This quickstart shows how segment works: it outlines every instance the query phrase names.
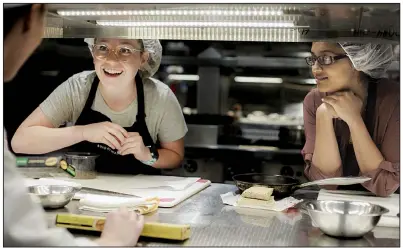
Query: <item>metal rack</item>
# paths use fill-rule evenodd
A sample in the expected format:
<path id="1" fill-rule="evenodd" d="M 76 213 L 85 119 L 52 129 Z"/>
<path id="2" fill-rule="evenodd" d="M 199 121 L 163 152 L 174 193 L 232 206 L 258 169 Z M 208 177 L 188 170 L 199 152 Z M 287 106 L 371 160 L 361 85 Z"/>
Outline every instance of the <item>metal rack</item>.
<path id="1" fill-rule="evenodd" d="M 350 41 L 368 42 L 375 39 L 379 42 L 390 42 L 399 43 L 400 37 L 400 4 L 208 4 L 174 4 L 170 5 L 162 4 L 50 4 L 48 8 L 51 12 L 47 19 L 47 28 L 45 32 L 45 37 L 52 38 L 118 37 L 123 38 L 152 38 L 178 40 L 209 40 L 287 42 L 310 42 L 315 40 Z"/>

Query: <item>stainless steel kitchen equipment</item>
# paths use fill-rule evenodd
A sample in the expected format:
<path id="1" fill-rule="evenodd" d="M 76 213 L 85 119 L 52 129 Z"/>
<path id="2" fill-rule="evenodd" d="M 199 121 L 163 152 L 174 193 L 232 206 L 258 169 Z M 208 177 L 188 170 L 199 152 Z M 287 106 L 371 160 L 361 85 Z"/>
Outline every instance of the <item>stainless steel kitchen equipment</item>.
<path id="1" fill-rule="evenodd" d="M 372 230 L 378 223 L 382 215 L 388 213 L 389 210 L 381 206 L 372 204 L 365 202 L 343 201 L 308 201 L 301 204 L 302 208 L 307 211 L 313 222 L 321 231 L 330 236 L 348 238 L 358 238 L 363 236 Z"/>
<path id="2" fill-rule="evenodd" d="M 308 42 L 316 40 L 338 41 L 343 40 L 366 42 L 374 38 L 380 41 L 399 43 L 400 37 L 400 4 L 371 4 L 367 3 L 351 4 L 248 4 L 113 4 L 86 4 L 49 4 L 50 13 L 47 19 L 47 28 L 45 32 L 45 38 L 71 38 L 106 37 L 199 40 L 290 42 Z"/>
<path id="3" fill-rule="evenodd" d="M 48 4 L 49 13 L 46 19 L 45 38 L 77 39 L 77 44 L 82 43 L 82 38 L 94 37 L 159 39 L 163 40 L 198 41 L 240 41 L 253 43 L 241 51 L 237 50 L 234 54 L 222 53 L 209 47 L 196 56 L 183 56 L 163 55 L 161 66 L 178 65 L 196 67 L 186 74 L 197 74 L 197 103 L 200 113 L 224 114 L 221 101 L 229 96 L 218 84 L 237 84 L 242 95 L 252 95 L 255 99 L 258 91 L 267 99 L 281 94 L 274 89 L 270 95 L 262 88 L 285 88 L 305 94 L 314 86 L 305 82 L 309 80 L 309 68 L 304 60 L 310 46 L 306 42 L 319 41 L 351 41 L 368 42 L 372 41 L 399 44 L 400 36 L 400 4 L 369 4 L 365 3 L 345 4 L 300 4 L 288 3 L 266 4 L 132 4 L 88 4 L 84 3 L 66 4 Z M 68 62 L 73 66 L 64 67 L 51 62 L 51 68 L 39 69 L 43 74 L 50 75 L 66 74 L 66 78 L 61 77 L 49 79 L 49 85 L 60 83 L 73 73 L 72 67 L 83 69 L 85 59 L 92 65 L 92 59 L 87 46 L 68 46 L 66 41 L 61 47 L 57 46 L 51 54 L 67 54 L 75 59 Z M 191 163 L 186 163 L 185 175 L 195 175 L 201 171 L 203 175 L 216 174 L 217 180 L 222 177 L 222 170 L 230 175 L 251 172 L 260 172 L 255 160 L 245 160 L 242 166 L 249 171 L 239 171 L 233 166 L 223 166 L 219 161 L 209 162 L 214 156 L 209 154 L 201 159 L 190 158 Z M 266 71 L 265 77 L 272 77 L 271 73 L 275 70 L 284 70 L 281 84 L 235 83 L 236 76 L 223 75 L 223 68 L 235 70 L 238 74 L 240 68 L 256 68 Z M 190 130 L 187 142 L 194 144 L 200 142 L 206 144 L 215 142 L 215 127 L 210 129 L 204 138 L 205 130 L 201 131 L 199 136 L 191 137 L 191 133 L 200 127 L 195 123 L 195 129 Z M 303 143 L 301 126 L 285 130 L 284 141 L 299 146 Z M 275 140 L 280 134 L 278 128 L 272 131 L 264 130 L 269 139 Z M 262 130 L 249 128 L 248 133 L 261 138 Z M 222 152 L 222 144 L 217 143 L 214 155 Z M 260 47 L 270 43 L 271 49 L 262 53 Z M 400 71 L 398 61 L 391 65 L 395 73 Z M 220 173 L 205 169 L 207 163 L 211 169 L 219 167 Z M 299 46 L 298 50 L 293 50 L 283 44 Z M 298 77 L 289 75 L 291 70 L 298 72 Z M 238 148 L 239 143 L 233 142 L 232 146 Z M 227 155 L 239 154 L 238 150 L 233 149 L 234 153 Z M 294 163 L 299 163 L 303 169 L 303 160 Z M 18 108 L 13 114 L 23 112 Z M 50 44 L 56 40 L 46 39 Z M 94 69 L 90 66 L 84 69 Z M 262 144 L 269 146 L 273 144 Z"/>
<path id="4" fill-rule="evenodd" d="M 367 177 L 341 177 L 329 178 L 318 180 L 313 181 L 301 184 L 298 179 L 293 177 L 277 175 L 268 175 L 260 173 L 248 173 L 244 174 L 235 175 L 233 178 L 239 190 L 242 192 L 247 189 L 254 186 L 262 186 L 266 187 L 273 188 L 273 195 L 276 199 L 280 199 L 289 196 L 296 190 L 300 188 L 317 185 L 349 185 L 360 184 L 371 179 Z"/>
<path id="5" fill-rule="evenodd" d="M 174 243 L 167 241 L 148 239 L 141 239 L 138 246 L 191 246 L 252 247 L 292 247 L 301 246 L 305 247 L 316 246 L 349 246 L 400 247 L 399 228 L 375 228 L 361 239 L 353 240 L 332 238 L 324 234 L 317 228 L 313 226 L 311 219 L 308 215 L 299 213 L 271 212 L 265 211 L 264 216 L 259 215 L 261 211 L 246 209 L 242 212 L 231 206 L 223 205 L 220 195 L 237 190 L 234 185 L 214 184 L 173 208 L 161 208 L 153 214 L 145 216 L 145 222 L 161 222 L 177 224 L 190 224 L 192 232 L 191 237 L 186 243 Z M 73 201 L 64 209 L 47 212 L 48 222 L 51 227 L 55 226 L 55 218 L 58 213 L 93 215 L 93 212 L 83 211 L 78 210 L 78 202 Z M 98 238 L 93 235 L 80 232 L 72 234 L 78 237 Z M 99 192 L 91 192 L 96 196 Z"/>
<path id="6" fill-rule="evenodd" d="M 73 197 L 80 189 L 75 187 L 63 185 L 37 185 L 28 187 L 28 192 L 32 197 L 34 201 L 39 201 L 44 208 L 49 208 L 54 209 L 63 207 L 69 203 Z"/>
<path id="7" fill-rule="evenodd" d="M 216 145 L 220 130 L 220 126 L 218 125 L 210 125 L 192 124 L 188 124 L 188 132 L 185 137 L 185 144 L 188 145 Z"/>

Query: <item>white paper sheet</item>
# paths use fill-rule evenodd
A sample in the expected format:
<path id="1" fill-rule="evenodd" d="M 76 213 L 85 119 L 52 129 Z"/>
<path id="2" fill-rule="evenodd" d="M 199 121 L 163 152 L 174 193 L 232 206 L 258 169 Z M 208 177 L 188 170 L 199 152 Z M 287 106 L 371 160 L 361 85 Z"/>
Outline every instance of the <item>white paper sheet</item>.
<path id="1" fill-rule="evenodd" d="M 158 188 L 162 188 L 174 191 L 179 191 L 184 190 L 189 187 L 200 179 L 199 177 L 185 177 L 163 176 L 139 175 L 108 175 L 100 174 L 94 179 L 76 179 L 67 177 L 59 178 L 54 179 L 65 180 L 71 182 L 80 183 L 84 187 L 102 190 L 112 191 L 117 192 L 121 189 L 143 189 Z"/>
<path id="2" fill-rule="evenodd" d="M 72 182 L 80 183 L 83 187 L 125 194 L 146 198 L 156 197 L 160 198 L 160 202 L 159 207 L 172 207 L 176 205 L 209 186 L 212 182 L 208 180 L 201 180 L 197 177 L 175 177 L 171 176 L 131 175 L 108 175 L 102 174 L 93 179 L 77 179 L 65 177 L 61 177 L 56 179 Z M 75 195 L 74 199 L 83 199 L 88 194 L 79 192 Z"/>
<path id="3" fill-rule="evenodd" d="M 302 200 L 298 200 L 292 197 L 288 197 L 277 201 L 274 202 L 276 203 L 272 206 L 274 207 L 258 206 L 242 206 L 242 207 L 266 210 L 277 211 L 283 211 L 291 207 L 292 207 L 298 203 L 304 201 Z M 239 207 L 237 204 L 237 200 L 239 199 L 240 195 L 236 195 L 232 192 L 228 192 L 228 193 L 220 195 L 223 203 L 227 205 Z"/>
<path id="4" fill-rule="evenodd" d="M 131 185 L 130 184 L 130 188 L 134 189 L 138 189 L 161 188 L 166 188 L 164 187 L 170 188 L 173 190 L 183 190 L 185 189 L 196 182 L 201 178 L 199 177 L 187 177 L 165 176 L 161 176 L 141 175 L 137 175 L 134 177 L 135 183 Z"/>
<path id="5" fill-rule="evenodd" d="M 97 212 L 104 212 L 104 213 L 113 211 L 118 209 L 121 207 L 125 207 L 130 210 L 134 210 L 142 206 L 150 206 L 157 203 L 155 201 L 151 201 L 147 202 L 145 198 L 127 197 L 114 196 L 98 195 L 87 195 L 86 197 L 80 200 L 79 205 L 79 209 L 82 210 Z"/>

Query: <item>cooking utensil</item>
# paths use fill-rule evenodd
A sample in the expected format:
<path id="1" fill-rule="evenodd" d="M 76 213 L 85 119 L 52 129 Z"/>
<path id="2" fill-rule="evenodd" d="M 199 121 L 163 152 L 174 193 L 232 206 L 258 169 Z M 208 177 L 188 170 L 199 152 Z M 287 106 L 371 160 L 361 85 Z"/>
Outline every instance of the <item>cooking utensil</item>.
<path id="1" fill-rule="evenodd" d="M 303 146 L 305 143 L 305 136 L 304 127 L 301 125 L 288 125 L 284 126 L 281 126 L 279 130 L 279 140 L 282 148 L 283 147 L 290 147 L 290 145 L 295 146 Z"/>
<path id="2" fill-rule="evenodd" d="M 44 208 L 53 208 L 51 209 L 61 208 L 68 204 L 71 200 L 76 192 L 80 191 L 80 188 L 64 185 L 37 185 L 28 187 L 29 193 L 35 201 L 39 201 Z"/>
<path id="3" fill-rule="evenodd" d="M 314 225 L 318 227 L 322 232 L 330 236 L 336 237 L 355 238 L 361 237 L 372 230 L 378 223 L 382 215 L 388 213 L 389 210 L 381 206 L 365 202 L 347 201 L 308 201 L 301 204 L 300 207 L 308 212 L 308 214 L 311 218 Z"/>
<path id="4" fill-rule="evenodd" d="M 370 178 L 364 177 L 343 177 L 323 179 L 301 184 L 299 180 L 293 177 L 285 176 L 278 175 L 272 176 L 266 174 L 252 173 L 242 174 L 236 175 L 232 178 L 241 192 L 253 186 L 265 186 L 273 189 L 273 195 L 276 199 L 280 199 L 289 196 L 296 190 L 300 188 L 315 185 L 349 185 L 362 183 L 366 181 L 370 180 Z"/>
<path id="5" fill-rule="evenodd" d="M 60 167 L 68 173 L 73 177 L 79 179 L 92 179 L 96 178 L 96 171 L 95 169 L 97 154 L 84 152 L 70 152 L 65 154 L 65 160 L 61 161 Z"/>

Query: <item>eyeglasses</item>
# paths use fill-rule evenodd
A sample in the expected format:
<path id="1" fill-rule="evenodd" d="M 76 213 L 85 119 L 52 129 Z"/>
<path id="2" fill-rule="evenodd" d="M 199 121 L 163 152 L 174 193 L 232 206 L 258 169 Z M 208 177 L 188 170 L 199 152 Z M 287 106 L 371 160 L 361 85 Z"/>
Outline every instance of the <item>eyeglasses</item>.
<path id="1" fill-rule="evenodd" d="M 110 49 L 107 45 L 103 44 L 97 44 L 92 46 L 92 51 L 95 57 L 99 59 L 107 59 L 109 55 L 112 50 L 115 54 L 118 60 L 122 61 L 126 61 L 130 59 L 134 53 L 138 52 L 142 52 L 142 50 L 134 48 L 133 48 L 123 45 L 118 46 L 114 49 Z"/>
<path id="2" fill-rule="evenodd" d="M 326 55 L 315 57 L 317 56 L 310 56 L 305 58 L 306 62 L 309 66 L 313 66 L 317 60 L 320 65 L 330 65 L 334 63 L 338 60 L 348 57 L 346 54 L 344 54 L 342 55 L 332 56 Z"/>

